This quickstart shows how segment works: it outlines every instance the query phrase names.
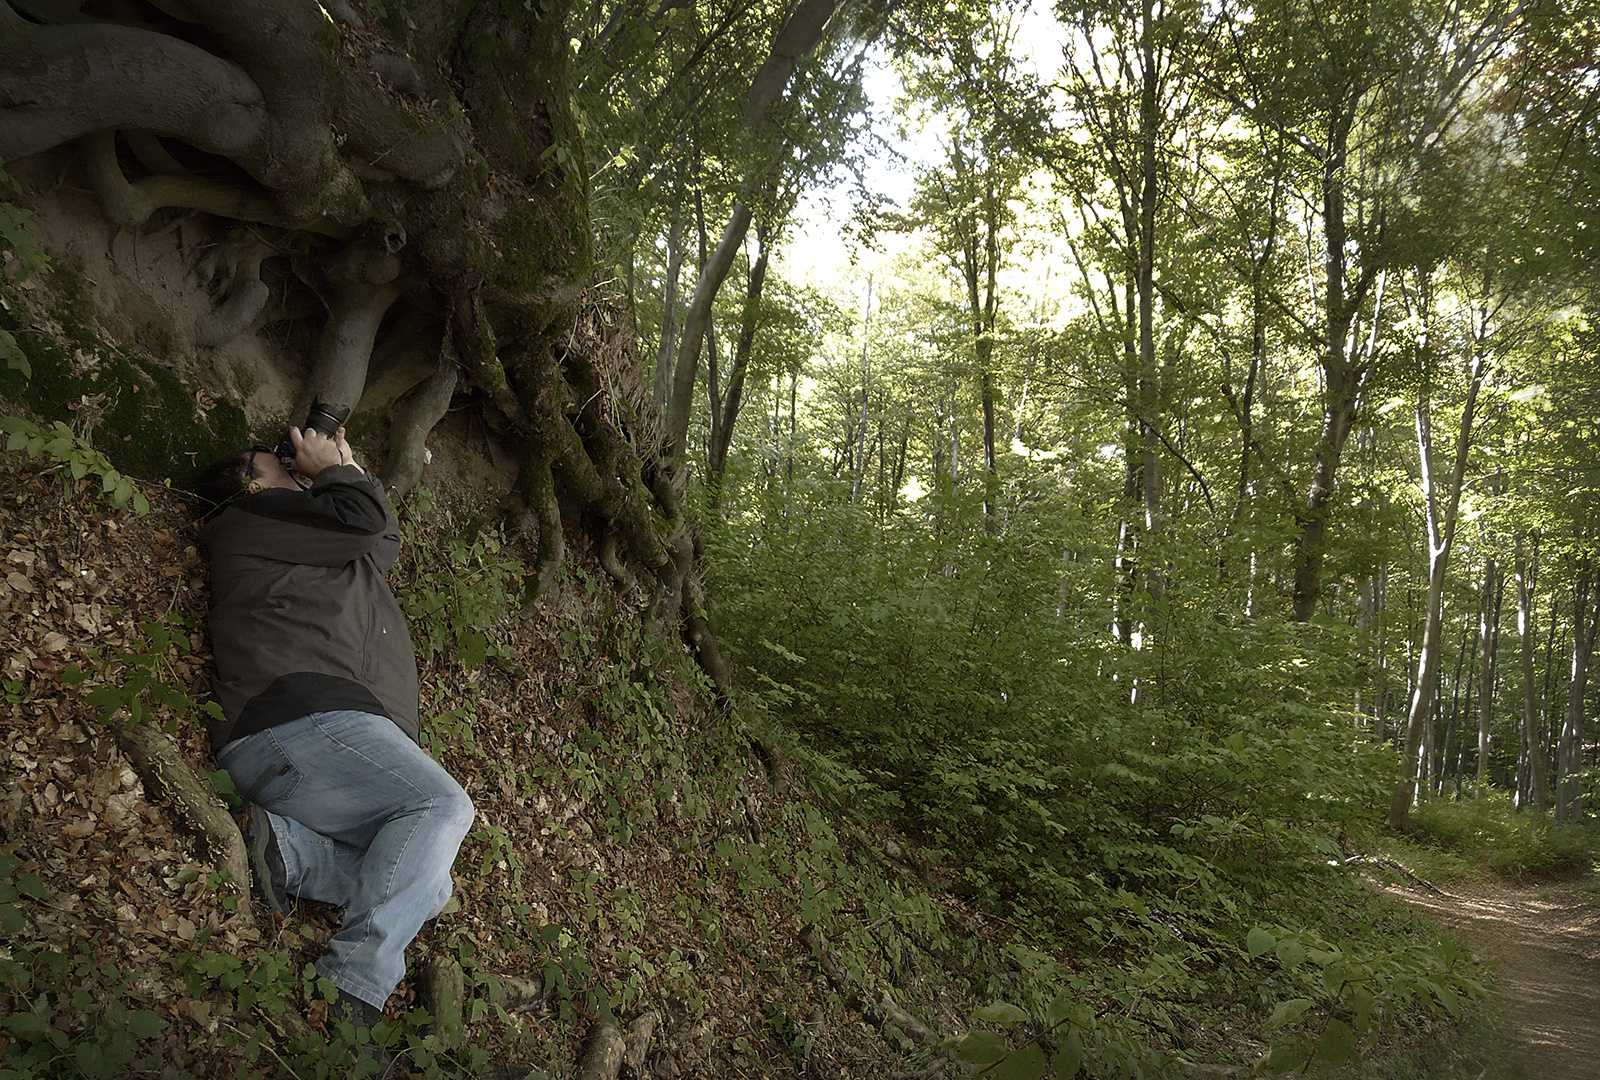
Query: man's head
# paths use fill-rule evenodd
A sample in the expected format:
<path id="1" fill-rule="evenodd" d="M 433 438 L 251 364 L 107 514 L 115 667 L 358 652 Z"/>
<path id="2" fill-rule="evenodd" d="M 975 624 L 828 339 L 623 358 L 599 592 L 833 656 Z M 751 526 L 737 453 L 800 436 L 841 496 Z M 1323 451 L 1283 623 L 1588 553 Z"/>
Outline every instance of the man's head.
<path id="1" fill-rule="evenodd" d="M 220 505 L 241 494 L 271 488 L 285 488 L 291 490 L 300 490 L 300 486 L 271 449 L 259 446 L 234 454 L 216 463 L 205 472 L 197 485 L 197 494 L 214 506 Z"/>

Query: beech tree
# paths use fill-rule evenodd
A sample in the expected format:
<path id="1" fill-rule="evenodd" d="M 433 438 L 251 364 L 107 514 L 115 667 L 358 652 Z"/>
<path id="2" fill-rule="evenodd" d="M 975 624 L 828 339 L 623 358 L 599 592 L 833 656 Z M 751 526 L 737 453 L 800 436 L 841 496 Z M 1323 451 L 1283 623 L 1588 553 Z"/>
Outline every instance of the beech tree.
<path id="1" fill-rule="evenodd" d="M 546 583 L 564 558 L 563 522 L 586 529 L 619 582 L 639 571 L 653 590 L 651 612 L 658 625 L 683 621 L 719 683 L 726 676 L 699 615 L 693 536 L 633 387 L 618 382 L 619 318 L 589 293 L 592 251 L 586 158 L 569 91 L 569 2 L 389 3 L 367 20 L 340 0 L 129 0 L 88 6 L 64 0 L 0 2 L 0 164 L 70 147 L 110 222 L 134 230 L 160 216 L 189 215 L 214 238 L 195 262 L 195 277 L 212 282 L 217 301 L 194 329 L 197 348 L 216 348 L 290 311 L 319 323 L 307 369 L 269 373 L 298 385 L 298 399 L 284 420 L 298 422 L 313 397 L 353 410 L 349 427 L 382 445 L 380 473 L 399 496 L 416 483 L 429 431 L 451 405 L 476 410 L 516 458 L 516 480 L 505 510 L 538 543 L 537 583 Z M 754 124 L 771 94 L 749 101 Z"/>

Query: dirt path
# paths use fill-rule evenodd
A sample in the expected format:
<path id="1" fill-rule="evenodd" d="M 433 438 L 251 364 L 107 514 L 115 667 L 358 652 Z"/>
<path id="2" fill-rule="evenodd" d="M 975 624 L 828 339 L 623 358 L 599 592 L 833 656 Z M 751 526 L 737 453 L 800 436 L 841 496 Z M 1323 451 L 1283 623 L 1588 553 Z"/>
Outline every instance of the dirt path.
<path id="1" fill-rule="evenodd" d="M 1514 1048 L 1533 1080 L 1600 1080 L 1600 915 L 1592 901 L 1584 903 L 1578 884 L 1560 884 L 1521 889 L 1505 886 L 1468 886 L 1435 893 L 1419 888 L 1395 891 L 1408 901 L 1426 909 L 1457 932 L 1480 958 L 1498 963 L 1494 991 L 1520 1045 Z"/>

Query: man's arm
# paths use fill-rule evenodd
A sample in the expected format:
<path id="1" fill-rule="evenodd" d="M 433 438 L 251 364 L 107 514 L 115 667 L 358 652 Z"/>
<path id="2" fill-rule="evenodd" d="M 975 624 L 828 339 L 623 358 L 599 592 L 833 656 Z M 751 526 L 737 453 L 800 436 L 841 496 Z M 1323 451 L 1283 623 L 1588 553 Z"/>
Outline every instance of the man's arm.
<path id="1" fill-rule="evenodd" d="M 309 490 L 264 489 L 236 502 L 232 508 L 240 514 L 225 513 L 215 521 L 209 547 L 214 551 L 313 565 L 341 565 L 370 554 L 384 570 L 397 558 L 399 543 L 398 526 L 380 483 L 356 464 L 341 427 L 332 438 L 291 428 L 290 437 L 296 449 L 295 471 L 313 480 Z"/>

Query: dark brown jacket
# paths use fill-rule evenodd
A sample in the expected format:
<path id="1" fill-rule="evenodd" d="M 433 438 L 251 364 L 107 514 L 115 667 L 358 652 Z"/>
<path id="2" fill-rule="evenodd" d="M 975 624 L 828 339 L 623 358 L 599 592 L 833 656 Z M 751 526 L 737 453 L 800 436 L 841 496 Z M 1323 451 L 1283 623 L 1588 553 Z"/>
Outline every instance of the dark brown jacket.
<path id="1" fill-rule="evenodd" d="M 215 664 L 213 694 L 226 716 L 211 729 L 212 748 L 313 712 L 354 709 L 388 716 L 415 741 L 419 734 L 417 670 L 406 621 L 383 577 L 399 555 L 399 527 L 379 482 L 353 465 L 323 469 L 309 490 L 270 489 L 237 498 L 203 527 L 199 545 L 211 568 L 210 638 Z"/>

